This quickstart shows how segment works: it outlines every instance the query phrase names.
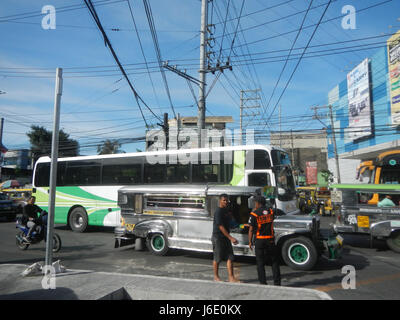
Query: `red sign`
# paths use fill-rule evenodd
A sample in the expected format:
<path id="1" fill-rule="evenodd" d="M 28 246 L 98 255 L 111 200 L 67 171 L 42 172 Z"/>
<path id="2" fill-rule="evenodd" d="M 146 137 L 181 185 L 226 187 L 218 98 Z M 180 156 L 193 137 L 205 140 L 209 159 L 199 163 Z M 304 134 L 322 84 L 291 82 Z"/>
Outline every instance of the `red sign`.
<path id="1" fill-rule="evenodd" d="M 307 185 L 311 185 L 318 184 L 318 174 L 317 163 L 316 161 L 312 161 L 310 162 L 306 162 L 306 183 Z"/>

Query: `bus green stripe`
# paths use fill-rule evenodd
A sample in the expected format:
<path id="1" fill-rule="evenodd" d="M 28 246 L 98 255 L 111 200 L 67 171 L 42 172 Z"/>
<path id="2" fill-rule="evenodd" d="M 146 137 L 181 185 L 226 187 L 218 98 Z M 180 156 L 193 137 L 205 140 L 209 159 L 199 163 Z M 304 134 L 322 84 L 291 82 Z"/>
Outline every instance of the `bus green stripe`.
<path id="1" fill-rule="evenodd" d="M 238 185 L 245 175 L 245 169 L 244 171 L 245 165 L 245 151 L 235 151 L 234 154 L 233 175 L 231 182 L 230 180 L 230 185 L 234 186 Z"/>

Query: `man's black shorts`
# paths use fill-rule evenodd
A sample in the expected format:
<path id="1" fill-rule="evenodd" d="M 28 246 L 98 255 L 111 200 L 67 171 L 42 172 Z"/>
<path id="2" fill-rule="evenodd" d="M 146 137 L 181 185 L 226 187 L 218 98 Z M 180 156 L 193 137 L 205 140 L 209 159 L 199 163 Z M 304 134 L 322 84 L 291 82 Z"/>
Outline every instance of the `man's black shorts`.
<path id="1" fill-rule="evenodd" d="M 212 240 L 214 259 L 212 259 L 218 263 L 222 261 L 230 260 L 233 261 L 234 259 L 233 249 L 231 241 L 227 238 L 226 237 L 220 238 L 213 236 L 212 235 Z"/>

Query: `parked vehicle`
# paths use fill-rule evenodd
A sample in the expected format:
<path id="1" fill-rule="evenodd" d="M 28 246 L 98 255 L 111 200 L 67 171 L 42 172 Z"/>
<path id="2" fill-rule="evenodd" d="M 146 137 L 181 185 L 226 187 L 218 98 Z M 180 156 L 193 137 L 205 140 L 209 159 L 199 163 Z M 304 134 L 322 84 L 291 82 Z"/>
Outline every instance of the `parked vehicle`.
<path id="1" fill-rule="evenodd" d="M 17 230 L 16 239 L 16 244 L 20 250 L 26 250 L 31 245 L 39 243 L 43 240 L 47 241 L 46 240 L 47 234 L 46 230 L 47 222 L 47 218 L 48 216 L 46 211 L 43 211 L 40 215 L 37 221 L 39 222 L 37 227 L 39 230 L 32 232 L 31 236 L 32 242 L 27 242 L 22 238 L 27 236 L 29 229 L 26 225 L 26 220 L 25 222 L 22 215 L 17 216 L 16 226 Z M 62 245 L 60 236 L 56 233 L 53 233 L 53 252 L 57 252 L 61 249 L 61 245 Z"/>
<path id="2" fill-rule="evenodd" d="M 0 217 L 4 217 L 8 220 L 10 221 L 15 220 L 18 209 L 16 205 L 14 204 L 12 200 L 9 200 L 7 195 L 3 193 L 0 193 Z"/>
<path id="3" fill-rule="evenodd" d="M 340 205 L 340 210 L 337 215 L 337 221 L 333 227 L 336 232 L 341 233 L 350 233 L 369 234 L 371 237 L 371 245 L 374 238 L 382 239 L 386 240 L 387 245 L 394 251 L 400 253 L 400 208 L 399 204 L 400 198 L 400 185 L 377 184 L 373 185 L 354 185 L 338 184 L 332 186 L 331 198 L 333 203 Z M 379 194 L 381 198 L 387 195 L 391 195 L 395 206 L 387 207 L 379 207 L 375 204 L 370 204 L 368 200 L 372 194 Z"/>
<path id="4" fill-rule="evenodd" d="M 2 192 L 8 196 L 8 199 L 12 201 L 17 208 L 17 214 L 22 213 L 23 207 L 27 204 L 27 200 L 28 200 L 32 192 L 32 189 L 24 188 L 26 189 L 3 189 Z"/>
<path id="5" fill-rule="evenodd" d="M 238 239 L 238 244 L 234 246 L 234 255 L 255 256 L 255 252 L 248 247 L 248 221 L 251 210 L 254 206 L 254 196 L 262 193 L 262 188 L 257 187 L 209 185 L 144 185 L 120 188 L 118 192 L 118 204 L 121 209 L 121 225 L 115 228 L 115 248 L 135 243 L 135 249 L 139 250 L 143 248 L 144 242 L 153 254 L 165 256 L 170 248 L 207 252 L 212 252 L 211 238 L 213 223 L 213 215 L 219 203 L 218 198 L 220 194 L 225 193 L 229 195 L 230 204 L 229 209 L 236 224 L 231 230 L 232 236 Z M 328 258 L 334 259 L 338 258 L 341 247 L 340 239 L 322 239 L 320 232 L 319 217 L 297 216 L 282 215 L 275 218 L 274 223 L 275 241 L 280 250 L 283 259 L 287 265 L 294 269 L 301 270 L 311 270 L 322 253 L 327 253 Z"/>
<path id="6" fill-rule="evenodd" d="M 312 186 L 307 186 L 303 187 L 297 187 L 298 203 L 301 213 L 313 215 L 313 214 L 326 215 L 330 215 L 334 214 L 330 198 L 330 191 L 328 187 Z"/>
<path id="7" fill-rule="evenodd" d="M 375 158 L 370 160 L 361 162 L 357 168 L 357 173 L 356 178 L 360 183 L 367 184 L 400 184 L 400 149 L 392 150 L 381 153 Z M 379 202 L 379 197 L 377 193 L 375 194 L 369 194 L 368 204 L 375 205 Z"/>

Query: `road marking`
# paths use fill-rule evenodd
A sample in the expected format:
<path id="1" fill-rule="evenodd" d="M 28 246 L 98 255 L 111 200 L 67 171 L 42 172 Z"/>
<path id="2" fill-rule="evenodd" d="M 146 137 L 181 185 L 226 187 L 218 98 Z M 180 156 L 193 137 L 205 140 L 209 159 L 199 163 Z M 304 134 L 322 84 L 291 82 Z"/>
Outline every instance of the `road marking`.
<path id="1" fill-rule="evenodd" d="M 367 285 L 369 285 L 382 282 L 387 281 L 398 279 L 400 278 L 400 273 L 396 273 L 396 274 L 373 278 L 360 281 L 357 281 L 356 285 L 358 286 L 356 287 Z M 342 285 L 341 284 L 338 284 L 334 285 L 324 286 L 313 288 L 313 289 L 325 292 L 328 292 L 340 289 L 342 289 Z"/>

